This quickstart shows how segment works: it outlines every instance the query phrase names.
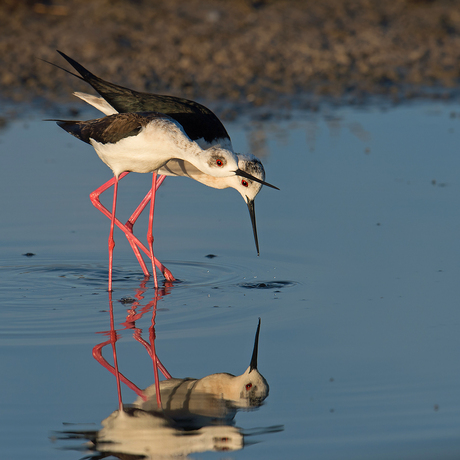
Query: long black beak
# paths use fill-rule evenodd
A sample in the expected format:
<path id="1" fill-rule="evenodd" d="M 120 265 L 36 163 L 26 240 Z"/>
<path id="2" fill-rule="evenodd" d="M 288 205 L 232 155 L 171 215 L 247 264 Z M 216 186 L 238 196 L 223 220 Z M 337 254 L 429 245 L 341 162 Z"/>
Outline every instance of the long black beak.
<path id="1" fill-rule="evenodd" d="M 259 336 L 261 320 L 259 317 L 259 320 L 255 338 L 255 340 L 253 352 L 250 364 L 250 368 L 249 373 L 253 370 L 257 370 L 257 362 L 258 348 Z"/>
<path id="2" fill-rule="evenodd" d="M 237 169 L 235 172 L 236 175 L 255 181 L 269 187 L 279 190 L 279 188 L 268 183 L 251 175 L 248 173 L 240 169 Z"/>
<path id="3" fill-rule="evenodd" d="M 252 224 L 255 242 L 257 253 L 258 257 L 259 255 L 259 248 L 257 231 L 255 214 L 254 201 L 255 200 L 249 200 L 248 198 L 247 204 Z"/>

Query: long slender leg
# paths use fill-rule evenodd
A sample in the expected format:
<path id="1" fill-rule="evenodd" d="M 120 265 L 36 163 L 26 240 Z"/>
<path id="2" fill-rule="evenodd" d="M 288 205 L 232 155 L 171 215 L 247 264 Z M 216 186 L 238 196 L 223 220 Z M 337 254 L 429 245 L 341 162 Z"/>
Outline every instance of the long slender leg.
<path id="1" fill-rule="evenodd" d="M 126 223 L 126 226 L 132 230 L 134 224 L 149 202 L 151 198 L 152 194 L 152 190 L 149 191 L 134 212 L 131 216 Z M 158 175 L 156 181 L 155 191 L 157 191 L 164 181 L 166 177 L 165 175 Z"/>
<path id="2" fill-rule="evenodd" d="M 110 231 L 108 243 L 109 253 L 109 282 L 108 291 L 111 292 L 112 290 L 112 285 L 113 263 L 113 252 L 115 245 L 113 236 L 114 226 L 116 211 L 116 205 L 118 186 L 118 177 L 115 177 L 113 196 L 112 214 Z"/>
<path id="3" fill-rule="evenodd" d="M 115 179 L 113 178 L 108 181 L 90 194 L 90 198 L 93 205 L 100 211 L 110 219 L 112 219 L 111 213 L 100 203 L 99 196 L 111 186 L 115 184 Z M 132 233 L 132 228 L 130 229 L 123 225 L 119 220 L 115 218 L 115 223 L 125 234 L 130 241 L 132 240 L 138 248 L 142 250 L 146 255 L 150 256 L 150 252 Z M 159 261 L 155 258 L 155 264 L 162 272 L 166 280 L 171 281 L 175 281 L 175 279 L 170 271 Z M 138 260 L 146 276 L 150 275 L 139 253 Z M 126 176 L 129 172 L 123 172 L 119 177 L 119 179 Z"/>
<path id="4" fill-rule="evenodd" d="M 154 205 L 155 203 L 151 201 L 152 193 L 153 188 L 156 191 L 162 184 L 166 177 L 165 175 L 157 176 L 156 181 L 155 187 L 152 187 L 141 202 L 134 212 L 125 224 L 128 230 L 132 233 L 134 224 L 137 220 L 149 202 L 150 200 L 151 206 L 151 211 L 149 217 L 153 220 Z M 167 268 L 162 265 L 160 266 L 157 259 L 155 259 L 155 265 L 160 269 L 164 276 L 166 280 L 171 281 L 176 281 L 172 274 Z M 153 227 L 149 220 L 149 229 Z M 133 251 L 135 251 L 134 246 L 130 241 L 131 246 L 133 247 Z M 128 233 L 126 235 L 129 241 Z"/>
<path id="5" fill-rule="evenodd" d="M 114 177 L 95 190 L 90 194 L 90 199 L 93 205 L 102 212 L 110 219 L 112 219 L 112 215 L 110 213 L 100 202 L 99 198 L 102 193 L 115 184 L 116 179 Z M 136 257 L 143 271 L 144 275 L 149 277 L 150 275 L 146 266 L 133 239 L 129 237 L 129 231 L 122 228 L 122 224 L 116 219 L 115 224 L 123 230 L 128 239 Z M 128 172 L 124 172 L 119 175 L 118 181 L 130 173 Z"/>
<path id="6" fill-rule="evenodd" d="M 144 275 L 147 279 L 150 278 L 150 274 L 144 261 L 141 255 L 138 247 L 136 243 L 132 237 L 130 237 L 129 232 L 124 234 L 126 236 L 131 247 L 139 263 L 144 274 Z"/>
<path id="7" fill-rule="evenodd" d="M 153 245 L 153 225 L 154 209 L 156 189 L 156 181 L 157 175 L 154 170 L 152 177 L 152 190 L 151 188 L 152 195 L 150 200 L 150 204 L 149 223 L 147 235 L 147 240 L 150 251 L 150 255 L 152 262 L 152 266 L 154 281 L 155 288 L 158 289 L 158 285 L 154 260 Z"/>

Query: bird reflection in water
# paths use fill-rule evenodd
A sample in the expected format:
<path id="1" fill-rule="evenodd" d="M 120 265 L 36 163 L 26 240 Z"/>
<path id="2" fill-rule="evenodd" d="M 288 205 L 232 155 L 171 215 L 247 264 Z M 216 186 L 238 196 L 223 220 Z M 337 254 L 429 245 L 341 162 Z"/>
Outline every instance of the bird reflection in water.
<path id="1" fill-rule="evenodd" d="M 195 428 L 217 423 L 231 423 L 238 409 L 249 409 L 261 406 L 269 393 L 269 387 L 267 382 L 257 369 L 257 357 L 260 326 L 260 319 L 259 319 L 251 361 L 249 366 L 242 375 L 237 376 L 227 373 L 212 374 L 200 379 L 184 378 L 186 379 L 170 378 L 159 383 L 164 414 L 186 429 Z M 141 395 L 134 403 L 133 407 L 148 411 L 156 410 L 157 386 L 151 385 L 143 393 L 147 400 Z"/>
<path id="2" fill-rule="evenodd" d="M 92 455 L 86 459 L 101 459 L 110 456 L 126 459 L 145 458 L 149 459 L 185 456 L 195 452 L 240 450 L 249 443 L 247 436 L 283 431 L 282 425 L 252 430 L 246 432 L 234 425 L 234 418 L 238 410 L 251 410 L 261 406 L 269 393 L 268 383 L 258 370 L 257 365 L 260 319 L 257 328 L 250 365 L 242 375 L 236 376 L 226 373 L 211 374 L 200 379 L 184 379 L 172 378 L 158 358 L 155 348 L 155 318 L 158 300 L 169 293 L 167 285 L 151 301 L 141 308 L 140 302 L 146 289 L 142 283 L 136 294 L 136 299 L 130 306 L 126 320 L 123 324 L 124 328 L 133 330 L 133 337 L 145 347 L 152 360 L 154 371 L 155 383 L 144 390 L 140 389 L 119 371 L 115 344 L 120 337 L 114 327 L 113 302 L 109 292 L 110 326 L 109 339 L 93 348 L 93 357 L 116 377 L 117 384 L 119 408 L 101 422 L 102 429 L 95 431 L 66 431 L 59 434 L 60 439 L 79 439 L 89 441 L 84 448 L 92 451 Z M 152 310 L 152 320 L 149 329 L 149 342 L 142 337 L 142 330 L 136 327 L 136 321 Z M 121 383 L 125 384 L 137 394 L 137 400 L 131 405 L 123 405 L 121 393 Z M 112 347 L 114 365 L 110 365 L 102 356 L 102 349 L 110 343 Z M 159 370 L 167 379 L 159 382 L 158 377 Z"/>

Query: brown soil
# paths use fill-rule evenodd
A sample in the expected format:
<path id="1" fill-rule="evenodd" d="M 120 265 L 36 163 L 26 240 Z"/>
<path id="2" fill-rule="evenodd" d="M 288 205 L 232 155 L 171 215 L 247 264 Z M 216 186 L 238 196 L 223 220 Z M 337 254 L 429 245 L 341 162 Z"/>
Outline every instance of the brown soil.
<path id="1" fill-rule="evenodd" d="M 37 58 L 48 60 L 70 68 L 55 50 L 61 50 L 101 77 L 113 82 L 144 91 L 172 94 L 194 99 L 250 103 L 254 105 L 293 103 L 302 96 L 330 96 L 352 100 L 375 94 L 413 96 L 444 93 L 451 97 L 460 82 L 460 2 L 456 0 L 263 0 L 259 1 L 179 0 L 60 0 L 39 2 L 28 0 L 3 0 L 0 4 L 0 95 L 15 100 L 29 100 L 36 97 L 69 101 L 72 90 L 89 91 L 89 86 Z"/>

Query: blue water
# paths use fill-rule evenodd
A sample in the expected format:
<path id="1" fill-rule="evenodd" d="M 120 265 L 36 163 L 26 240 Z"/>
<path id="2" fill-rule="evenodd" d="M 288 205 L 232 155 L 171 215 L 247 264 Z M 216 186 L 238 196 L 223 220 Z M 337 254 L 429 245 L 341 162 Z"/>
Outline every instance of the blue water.
<path id="1" fill-rule="evenodd" d="M 270 393 L 262 408 L 237 414 L 233 423 L 245 435 L 257 428 L 255 436 L 245 436 L 246 447 L 235 452 L 191 454 L 191 458 L 439 459 L 458 458 L 460 451 L 460 310 L 458 305 L 460 204 L 460 105 L 430 102 L 390 108 L 324 108 L 319 112 L 297 114 L 288 120 L 242 121 L 226 124 L 236 150 L 261 155 L 269 181 L 282 190 L 263 189 L 255 201 L 261 253 L 257 258 L 246 204 L 234 190 L 212 190 L 188 179 L 168 178 L 158 193 L 155 214 L 155 254 L 181 282 L 164 287 L 155 315 L 156 351 L 165 366 L 174 377 L 200 377 L 217 372 L 243 373 L 249 364 L 258 316 L 262 321 L 259 350 L 259 369 L 270 385 Z M 107 290 L 107 240 L 110 222 L 91 205 L 88 194 L 112 176 L 91 148 L 59 129 L 54 123 L 40 121 L 54 114 L 33 113 L 28 120 L 13 120 L 0 132 L 2 217 L 0 224 L 0 362 L 2 369 L 0 405 L 1 459 L 81 459 L 85 454 L 82 440 L 66 441 L 56 439 L 65 430 L 99 429 L 101 421 L 117 409 L 116 379 L 92 358 L 92 348 L 108 338 L 110 305 Z M 120 370 L 141 389 L 153 383 L 152 363 L 145 350 L 122 325 L 133 300 L 142 289 L 143 275 L 123 234 L 115 232 L 114 321 L 120 335 L 117 347 Z M 126 219 L 150 187 L 150 175 L 131 174 L 120 182 L 117 216 Z M 145 307 L 156 294 L 150 280 L 137 308 Z M 136 323 L 147 338 L 152 316 L 151 310 Z M 144 215 L 135 226 L 135 234 L 144 240 L 148 222 Z M 123 402 L 132 403 L 137 396 L 123 385 Z M 104 194 L 103 203 L 110 207 L 111 193 Z M 110 346 L 103 355 L 111 361 Z"/>

